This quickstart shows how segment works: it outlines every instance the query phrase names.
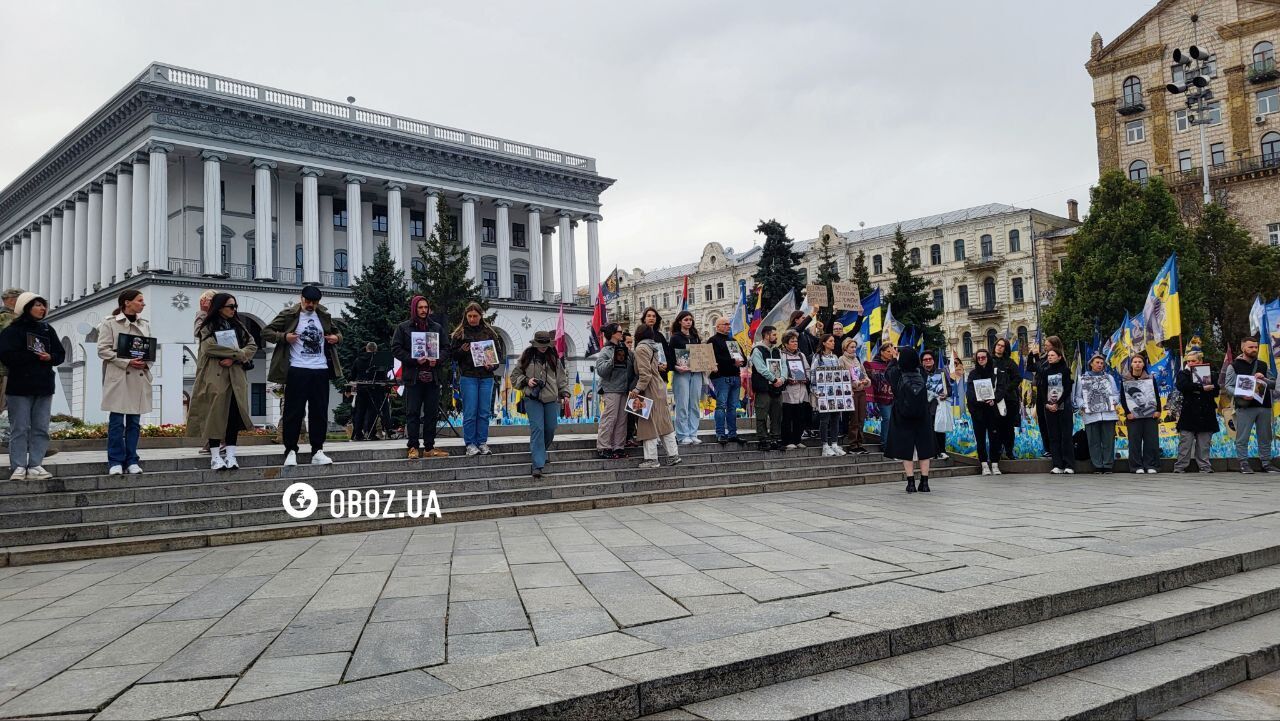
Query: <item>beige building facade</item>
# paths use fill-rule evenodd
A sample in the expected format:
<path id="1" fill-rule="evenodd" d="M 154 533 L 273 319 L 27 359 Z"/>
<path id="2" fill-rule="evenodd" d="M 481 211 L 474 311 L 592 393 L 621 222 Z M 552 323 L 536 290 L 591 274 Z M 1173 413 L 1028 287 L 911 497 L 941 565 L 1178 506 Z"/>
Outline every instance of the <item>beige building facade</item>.
<path id="1" fill-rule="evenodd" d="M 1074 201 L 1070 202 L 1067 217 L 1000 204 L 990 204 L 901 222 L 911 260 L 929 281 L 929 292 L 942 314 L 940 322 L 950 344 L 968 358 L 978 348 L 985 348 L 1006 331 L 1032 341 L 1036 336 L 1040 309 L 1052 299 L 1051 275 L 1060 269 L 1069 237 L 1079 225 Z M 656 307 L 667 324 L 679 311 L 684 278 L 688 277 L 691 310 L 700 329 L 711 329 L 717 319 L 733 312 L 743 282 L 750 297 L 761 250 L 759 245 L 743 252 L 709 242 L 696 262 L 647 271 L 623 271 L 618 299 L 609 308 L 611 318 L 634 326 L 645 307 Z M 890 260 L 897 223 L 841 232 L 833 249 L 840 276 L 849 280 L 858 251 L 863 252 L 872 283 L 887 293 L 891 283 Z M 802 268 L 807 277 L 816 277 L 821 261 L 817 239 L 796 241 L 795 250 L 803 255 Z"/>
<path id="2" fill-rule="evenodd" d="M 1197 216 L 1203 201 L 1202 168 L 1209 166 L 1211 195 L 1260 242 L 1280 245 L 1280 74 L 1275 53 L 1280 37 L 1280 0 L 1161 0 L 1131 27 L 1107 44 L 1095 33 L 1086 67 L 1093 80 L 1097 146 L 1100 172 L 1119 168 L 1134 180 L 1160 176 L 1172 187 L 1187 220 Z M 1175 48 L 1186 52 L 1193 44 L 1213 55 L 1208 88 L 1214 95 L 1203 126 L 1189 122 L 1194 112 L 1186 107 L 1185 96 L 1168 93 L 1166 84 L 1183 82 L 1182 72 L 1172 58 Z M 1202 126 L 1206 135 L 1203 151 L 1200 136 Z"/>

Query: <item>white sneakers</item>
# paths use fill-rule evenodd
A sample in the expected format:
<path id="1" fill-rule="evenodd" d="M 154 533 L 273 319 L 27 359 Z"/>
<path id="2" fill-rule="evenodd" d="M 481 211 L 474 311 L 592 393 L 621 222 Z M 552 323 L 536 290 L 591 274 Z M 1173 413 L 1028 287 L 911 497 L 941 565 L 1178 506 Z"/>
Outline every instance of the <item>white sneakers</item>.
<path id="1" fill-rule="evenodd" d="M 660 464 L 658 460 L 646 460 L 639 464 L 638 468 L 645 469 L 659 468 Z"/>
<path id="2" fill-rule="evenodd" d="M 332 460 L 321 451 L 316 451 L 312 453 L 311 464 L 314 465 L 328 465 L 332 464 Z"/>
<path id="3" fill-rule="evenodd" d="M 691 438 L 687 438 L 679 440 L 679 445 L 687 446 L 695 444 L 695 440 Z"/>
<path id="4" fill-rule="evenodd" d="M 837 444 L 823 444 L 822 456 L 843 456 L 847 455 L 847 452 Z"/>
<path id="5" fill-rule="evenodd" d="M 836 454 L 831 448 L 830 444 L 824 444 L 822 447 L 822 456 L 827 457 L 835 456 Z"/>
<path id="6" fill-rule="evenodd" d="M 322 451 L 314 451 L 310 460 L 311 465 L 330 465 L 333 461 Z M 290 451 L 286 456 L 282 466 L 289 467 L 298 465 L 296 452 Z M 231 457 L 234 462 L 234 447 L 228 447 L 231 451 Z M 225 467 L 234 467 L 238 468 L 238 464 Z"/>
<path id="7" fill-rule="evenodd" d="M 25 480 L 27 476 L 27 468 L 19 467 L 14 469 L 9 479 L 10 480 Z"/>
<path id="8" fill-rule="evenodd" d="M 473 456 L 478 455 L 482 452 L 480 450 L 477 446 L 471 445 L 466 445 L 465 456 Z"/>
<path id="9" fill-rule="evenodd" d="M 944 452 L 942 452 L 937 455 L 937 460 L 948 460 L 949 458 L 948 454 Z"/>
<path id="10" fill-rule="evenodd" d="M 228 468 L 226 461 L 218 449 L 211 449 L 210 458 L 211 456 L 210 469 L 216 471 Z M 287 457 L 286 461 L 286 465 L 289 465 Z"/>
<path id="11" fill-rule="evenodd" d="M 981 465 L 981 475 L 986 476 L 992 475 L 991 466 L 988 462 L 982 462 Z M 1054 468 L 1055 472 L 1058 470 Z"/>
<path id="12" fill-rule="evenodd" d="M 46 480 L 52 478 L 52 474 L 46 470 L 41 466 L 37 466 L 26 469 L 26 480 Z"/>
<path id="13" fill-rule="evenodd" d="M 236 457 L 237 446 L 226 446 L 222 449 L 225 462 L 225 467 L 228 469 L 239 469 L 238 461 Z"/>
<path id="14" fill-rule="evenodd" d="M 703 443 L 703 441 L 699 438 L 695 436 L 696 437 L 690 438 L 692 445 L 699 445 Z"/>
<path id="15" fill-rule="evenodd" d="M 143 469 L 137 464 L 131 464 L 127 469 L 128 474 L 139 474 L 143 473 Z"/>
<path id="16" fill-rule="evenodd" d="M 991 475 L 1001 475 L 1002 473 L 1000 468 L 998 462 L 990 463 Z"/>
<path id="17" fill-rule="evenodd" d="M 1059 468 L 1055 467 L 1051 470 L 1052 475 L 1053 474 L 1062 474 L 1063 470 Z"/>
<path id="18" fill-rule="evenodd" d="M 290 450 L 286 455 L 286 456 L 282 465 L 286 467 L 297 466 L 296 452 Z"/>
<path id="19" fill-rule="evenodd" d="M 847 455 L 847 451 L 837 443 L 834 443 L 830 445 L 836 456 L 843 456 Z"/>
<path id="20" fill-rule="evenodd" d="M 1066 468 L 1065 470 L 1064 468 L 1064 473 L 1069 474 L 1074 474 L 1074 469 L 1072 468 Z"/>
<path id="21" fill-rule="evenodd" d="M 795 444 L 789 444 L 785 446 L 785 450 L 795 450 L 798 446 Z"/>
<path id="22" fill-rule="evenodd" d="M 478 448 L 480 454 L 485 455 L 491 455 L 492 451 L 487 444 L 481 444 Z"/>
<path id="23" fill-rule="evenodd" d="M 123 469 L 121 465 L 111 465 L 107 474 L 112 475 L 123 475 Z"/>

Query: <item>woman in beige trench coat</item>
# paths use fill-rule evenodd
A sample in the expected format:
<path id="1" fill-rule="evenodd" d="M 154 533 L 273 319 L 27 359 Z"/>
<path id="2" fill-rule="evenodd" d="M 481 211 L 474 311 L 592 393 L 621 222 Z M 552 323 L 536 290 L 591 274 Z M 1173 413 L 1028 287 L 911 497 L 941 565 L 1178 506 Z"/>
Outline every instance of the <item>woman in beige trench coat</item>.
<path id="1" fill-rule="evenodd" d="M 134 288 L 119 293 L 117 310 L 102 321 L 98 328 L 97 352 L 102 362 L 102 396 L 101 409 L 109 413 L 108 436 L 108 455 L 109 475 L 121 475 L 126 467 L 130 474 L 142 474 L 137 449 L 140 435 L 141 415 L 152 412 L 152 376 L 144 348 L 139 348 L 138 357 L 117 355 L 116 349 L 119 336 L 127 334 L 141 338 L 151 338 L 150 323 L 139 315 L 145 307 L 144 295 Z"/>
<path id="2" fill-rule="evenodd" d="M 664 375 L 659 369 L 660 365 L 673 364 L 673 359 L 665 359 L 658 357 L 665 354 L 652 326 L 642 325 L 637 328 L 635 336 L 635 368 L 638 379 L 628 398 L 628 403 L 638 403 L 640 398 L 653 400 L 649 418 L 640 418 L 637 424 L 637 438 L 643 442 L 644 461 L 640 464 L 641 468 L 659 468 L 658 447 L 660 439 L 670 460 L 668 465 L 676 465 L 680 462 L 674 426 L 668 406 L 667 386 Z"/>
<path id="3" fill-rule="evenodd" d="M 249 385 L 244 364 L 252 361 L 257 349 L 254 339 L 238 316 L 238 304 L 235 297 L 225 292 L 214 295 L 208 315 L 202 324 L 197 335 L 200 341 L 195 381 L 188 414 L 188 436 L 208 438 L 212 470 L 239 468 L 236 456 L 236 437 L 240 431 L 253 427 L 250 413 Z"/>

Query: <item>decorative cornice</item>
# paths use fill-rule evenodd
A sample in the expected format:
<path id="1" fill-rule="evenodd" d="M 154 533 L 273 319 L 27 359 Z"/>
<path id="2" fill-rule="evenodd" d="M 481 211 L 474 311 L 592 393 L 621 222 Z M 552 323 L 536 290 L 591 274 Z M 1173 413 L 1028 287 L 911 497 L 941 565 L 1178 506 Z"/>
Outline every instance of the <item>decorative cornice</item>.
<path id="1" fill-rule="evenodd" d="M 265 159 L 254 158 L 251 162 L 252 166 L 256 169 L 264 168 L 271 169 L 277 169 L 277 162 Z"/>
<path id="2" fill-rule="evenodd" d="M 572 211 L 565 209 L 560 209 L 556 211 L 555 215 L 561 218 L 568 218 L 571 220 L 573 219 L 574 215 Z"/>
<path id="3" fill-rule="evenodd" d="M 109 184 L 113 185 L 116 184 L 117 178 L 113 173 L 109 172 L 100 177 L 98 183 L 104 186 Z"/>
<path id="4" fill-rule="evenodd" d="M 437 197 L 445 192 L 439 188 L 428 186 L 423 188 L 423 193 L 427 196 L 432 198 Z"/>
<path id="5" fill-rule="evenodd" d="M 172 144 L 155 141 L 151 141 L 147 146 L 147 152 L 152 154 L 157 153 L 166 154 L 173 151 L 176 147 Z"/>
<path id="6" fill-rule="evenodd" d="M 72 198 L 75 204 L 78 205 L 81 203 L 87 203 L 88 201 L 87 193 L 83 191 L 80 191 L 73 194 Z"/>
<path id="7" fill-rule="evenodd" d="M 39 222 L 41 226 L 51 225 L 52 220 L 51 215 L 48 214 L 41 216 Z"/>
<path id="8" fill-rule="evenodd" d="M 227 240 L 234 239 L 236 234 L 231 228 L 224 224 L 221 227 L 221 239 Z M 203 238 L 204 226 L 202 225 L 196 228 L 196 233 Z"/>
<path id="9" fill-rule="evenodd" d="M 225 162 L 228 158 L 228 154 L 219 151 L 204 150 L 200 152 L 200 157 L 203 161 L 210 162 Z"/>
<path id="10" fill-rule="evenodd" d="M 52 210 L 51 215 L 56 218 L 61 218 L 64 213 L 61 207 L 57 207 Z"/>
<path id="11" fill-rule="evenodd" d="M 553 234 L 556 230 L 556 226 L 542 226 L 540 229 L 541 235 L 546 236 Z"/>
<path id="12" fill-rule="evenodd" d="M 75 202 L 74 197 L 63 201 L 62 206 L 65 210 L 74 213 L 75 209 Z"/>
<path id="13" fill-rule="evenodd" d="M 348 185 L 353 184 L 359 184 L 361 185 L 367 183 L 367 178 L 363 176 L 352 174 L 348 174 L 343 177 L 343 182 Z"/>
<path id="14" fill-rule="evenodd" d="M 600 214 L 590 213 L 585 215 L 583 219 L 589 223 L 596 223 L 600 222 L 604 219 Z"/>
<path id="15" fill-rule="evenodd" d="M 1165 56 L 1166 44 L 1151 45 L 1124 55 L 1109 59 L 1092 59 L 1085 66 L 1091 77 L 1096 77 L 1109 74 L 1143 64 L 1160 60 Z"/>
<path id="16" fill-rule="evenodd" d="M 1239 21 L 1221 26 L 1216 30 L 1223 40 L 1238 39 L 1253 34 L 1280 28 L 1280 13 L 1273 12 L 1248 20 Z"/>
<path id="17" fill-rule="evenodd" d="M 524 207 L 527 212 L 536 212 L 540 214 L 545 212 L 543 207 L 535 204 L 529 204 Z"/>
<path id="18" fill-rule="evenodd" d="M 122 175 L 132 175 L 133 171 L 131 163 L 122 163 L 115 167 L 114 171 L 117 176 Z"/>

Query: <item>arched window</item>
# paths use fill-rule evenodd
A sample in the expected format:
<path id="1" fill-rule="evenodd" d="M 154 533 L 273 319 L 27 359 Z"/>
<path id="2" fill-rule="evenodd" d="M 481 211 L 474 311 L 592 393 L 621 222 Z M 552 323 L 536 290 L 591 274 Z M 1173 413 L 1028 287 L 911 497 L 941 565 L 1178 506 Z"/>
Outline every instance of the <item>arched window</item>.
<path id="1" fill-rule="evenodd" d="M 1026 354 L 1029 343 L 1029 336 L 1027 327 L 1021 325 L 1016 331 L 1019 348 L 1021 353 Z"/>
<path id="2" fill-rule="evenodd" d="M 413 271 L 425 272 L 425 264 L 422 259 L 418 257 L 414 257 L 411 261 L 411 267 Z"/>
<path id="3" fill-rule="evenodd" d="M 334 254 L 334 276 L 333 285 L 336 287 L 347 287 L 349 283 L 347 256 L 347 250 L 343 249 L 335 249 Z"/>
<path id="4" fill-rule="evenodd" d="M 993 328 L 989 328 L 986 334 L 986 346 L 989 351 L 994 352 L 994 348 L 997 340 L 997 331 Z"/>
<path id="5" fill-rule="evenodd" d="M 941 246 L 938 244 L 933 244 L 930 248 L 930 259 L 931 265 L 937 265 L 942 263 L 942 255 Z"/>
<path id="6" fill-rule="evenodd" d="M 965 331 L 962 336 L 962 349 L 964 357 L 972 357 L 974 349 L 973 348 L 973 340 L 971 332 Z"/>
<path id="7" fill-rule="evenodd" d="M 988 234 L 985 234 L 980 237 L 980 252 L 983 259 L 989 258 L 993 256 L 993 243 L 992 236 Z"/>
<path id="8" fill-rule="evenodd" d="M 298 271 L 302 270 L 304 256 L 303 245 L 299 244 L 295 246 L 295 266 Z"/>
<path id="9" fill-rule="evenodd" d="M 1019 277 L 1012 280 L 1012 289 L 1013 301 L 1019 303 L 1024 302 L 1024 294 L 1023 279 Z"/>
<path id="10" fill-rule="evenodd" d="M 1130 76 L 1123 81 L 1123 102 L 1124 106 L 1133 106 L 1142 104 L 1142 85 L 1140 79 L 1135 76 Z"/>
<path id="11" fill-rule="evenodd" d="M 1134 160 L 1129 166 L 1129 179 L 1141 183 L 1146 183 L 1148 176 L 1148 167 L 1146 162 L 1142 160 Z"/>
<path id="12" fill-rule="evenodd" d="M 1009 252 L 1020 252 L 1020 231 L 1017 229 L 1013 229 L 1009 231 L 1008 236 Z"/>
<path id="13" fill-rule="evenodd" d="M 989 310 L 993 310 L 996 305 L 996 284 L 994 278 L 988 277 L 983 282 L 983 297 L 984 309 Z"/>
<path id="14" fill-rule="evenodd" d="M 919 248 L 912 248 L 909 252 L 910 265 L 913 267 L 919 267 L 921 263 L 921 258 Z"/>
<path id="15" fill-rule="evenodd" d="M 1270 164 L 1280 162 L 1280 133 L 1272 131 L 1263 136 L 1261 146 L 1262 154 L 1264 162 Z"/>
<path id="16" fill-rule="evenodd" d="M 883 273 L 883 263 L 881 255 L 874 255 L 872 259 L 873 263 L 873 274 L 879 274 Z"/>
<path id="17" fill-rule="evenodd" d="M 954 260 L 961 261 L 965 260 L 965 241 L 962 239 L 958 239 L 954 241 Z"/>
<path id="18" fill-rule="evenodd" d="M 1264 66 L 1270 65 L 1274 65 L 1275 56 L 1273 44 L 1268 41 L 1264 41 L 1255 45 L 1253 49 L 1252 58 L 1255 70 L 1269 69 Z"/>

